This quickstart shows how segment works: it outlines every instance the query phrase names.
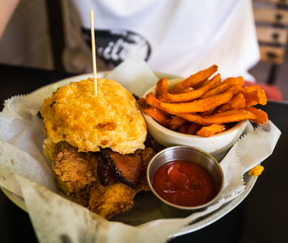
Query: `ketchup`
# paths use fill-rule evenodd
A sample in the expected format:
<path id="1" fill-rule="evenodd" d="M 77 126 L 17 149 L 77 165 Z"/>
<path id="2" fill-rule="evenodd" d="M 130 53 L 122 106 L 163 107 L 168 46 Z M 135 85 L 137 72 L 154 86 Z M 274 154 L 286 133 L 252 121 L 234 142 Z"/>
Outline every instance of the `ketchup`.
<path id="1" fill-rule="evenodd" d="M 204 204 L 212 199 L 215 195 L 215 189 L 212 178 L 208 172 L 201 166 L 195 163 L 187 161 L 180 160 L 176 160 L 163 164 L 156 172 L 153 179 L 152 185 L 154 189 L 162 198 L 171 203 L 181 206 L 196 206 Z"/>

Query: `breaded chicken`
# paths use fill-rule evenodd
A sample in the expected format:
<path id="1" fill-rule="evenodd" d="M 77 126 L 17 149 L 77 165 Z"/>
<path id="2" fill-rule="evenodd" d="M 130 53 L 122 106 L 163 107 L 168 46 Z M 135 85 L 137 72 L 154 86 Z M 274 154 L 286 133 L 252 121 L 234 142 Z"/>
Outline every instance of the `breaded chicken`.
<path id="1" fill-rule="evenodd" d="M 55 157 L 52 167 L 60 187 L 67 195 L 73 198 L 82 205 L 86 207 L 90 210 L 108 219 L 115 215 L 129 210 L 134 205 L 134 198 L 137 193 L 144 190 L 145 191 L 149 190 L 145 173 L 147 165 L 149 161 L 156 152 L 151 148 L 147 148 L 141 151 L 141 156 L 142 170 L 137 184 L 134 189 L 121 181 L 116 175 L 111 179 L 107 185 L 102 185 L 97 175 L 97 170 L 98 162 L 102 160 L 101 153 L 97 152 L 79 153 L 76 148 L 65 142 L 60 142 L 55 147 L 55 151 L 53 154 Z"/>

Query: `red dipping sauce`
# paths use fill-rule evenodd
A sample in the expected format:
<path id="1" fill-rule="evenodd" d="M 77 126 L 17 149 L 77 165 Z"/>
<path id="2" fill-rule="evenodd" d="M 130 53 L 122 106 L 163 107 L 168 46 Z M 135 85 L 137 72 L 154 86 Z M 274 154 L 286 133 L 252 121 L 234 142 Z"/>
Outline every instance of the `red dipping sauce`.
<path id="1" fill-rule="evenodd" d="M 201 166 L 195 163 L 187 161 L 177 160 L 175 161 L 169 162 L 162 165 L 159 168 L 156 172 L 153 178 L 152 185 L 154 189 L 160 197 L 171 203 L 181 206 L 198 206 L 206 203 L 212 199 L 215 195 L 215 187 L 212 179 L 209 173 Z"/>

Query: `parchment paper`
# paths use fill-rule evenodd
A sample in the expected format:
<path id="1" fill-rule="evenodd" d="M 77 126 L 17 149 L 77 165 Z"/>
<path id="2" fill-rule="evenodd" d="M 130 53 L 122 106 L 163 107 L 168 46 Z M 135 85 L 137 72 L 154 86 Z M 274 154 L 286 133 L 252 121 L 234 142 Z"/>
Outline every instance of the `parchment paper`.
<path id="1" fill-rule="evenodd" d="M 0 185 L 23 198 L 37 236 L 40 242 L 102 242 L 165 242 L 172 235 L 180 231 L 183 227 L 199 218 L 216 210 L 224 204 L 232 200 L 241 194 L 245 188 L 243 181 L 243 174 L 272 154 L 281 133 L 277 127 L 270 121 L 250 132 L 239 140 L 228 153 L 221 163 L 225 178 L 225 185 L 222 193 L 216 202 L 204 211 L 195 213 L 185 218 L 173 219 L 163 219 L 157 200 L 151 193 L 141 193 L 137 195 L 134 209 L 124 214 L 115 217 L 112 221 L 108 221 L 66 198 L 62 193 L 57 190 L 51 171 L 51 166 L 44 156 L 42 150 L 42 146 L 44 138 L 41 119 L 37 115 L 44 98 L 48 97 L 58 86 L 52 85 L 27 95 L 13 97 L 5 102 L 5 106 L 0 115 Z M 140 96 L 149 88 L 156 83 L 157 78 L 147 65 L 141 60 L 130 59 L 122 64 L 108 76 L 123 84 L 124 87 Z M 129 78 L 125 79 L 130 72 Z"/>

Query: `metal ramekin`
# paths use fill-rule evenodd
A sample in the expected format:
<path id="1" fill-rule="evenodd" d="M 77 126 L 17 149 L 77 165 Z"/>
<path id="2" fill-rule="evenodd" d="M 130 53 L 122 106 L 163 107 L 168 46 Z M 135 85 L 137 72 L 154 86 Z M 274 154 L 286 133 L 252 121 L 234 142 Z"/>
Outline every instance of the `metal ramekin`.
<path id="1" fill-rule="evenodd" d="M 194 147 L 188 146 L 172 146 L 161 151 L 154 156 L 149 163 L 147 169 L 147 177 L 148 183 L 151 189 L 154 194 L 160 201 L 160 205 L 162 213 L 166 217 L 184 217 L 196 211 L 202 210 L 215 201 L 221 192 L 224 184 L 224 177 L 222 169 L 220 165 L 216 159 L 212 156 L 204 151 Z M 195 163 L 201 166 L 207 170 L 211 176 L 215 187 L 216 192 L 214 198 L 204 204 L 196 206 L 180 206 L 167 201 L 158 195 L 152 186 L 153 178 L 156 172 L 160 166 L 164 164 L 176 160 L 181 160 L 190 161 Z"/>

